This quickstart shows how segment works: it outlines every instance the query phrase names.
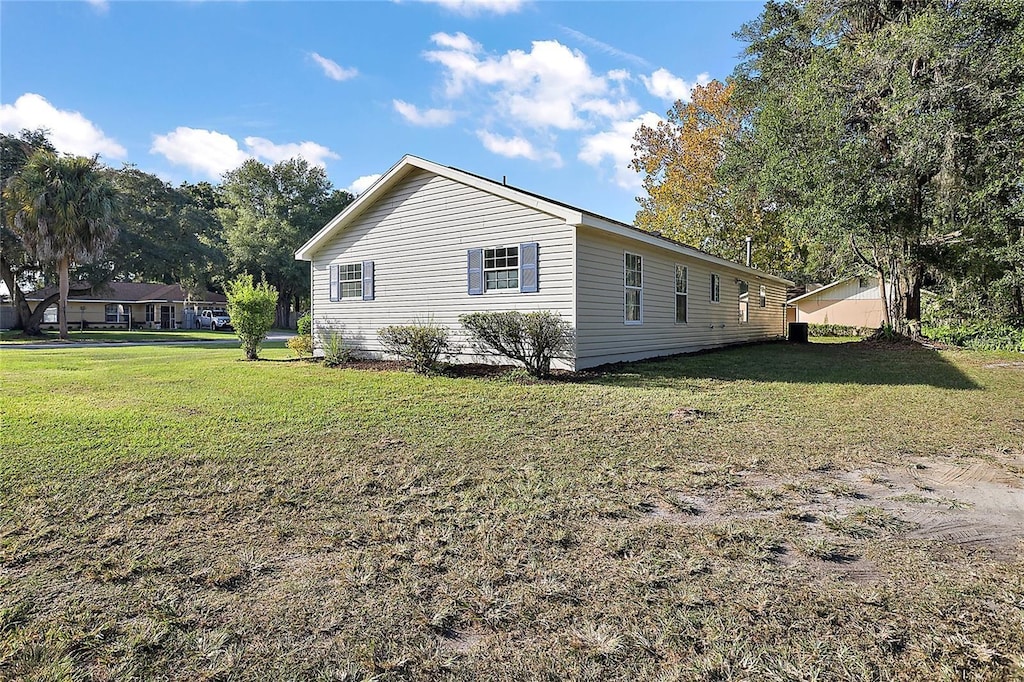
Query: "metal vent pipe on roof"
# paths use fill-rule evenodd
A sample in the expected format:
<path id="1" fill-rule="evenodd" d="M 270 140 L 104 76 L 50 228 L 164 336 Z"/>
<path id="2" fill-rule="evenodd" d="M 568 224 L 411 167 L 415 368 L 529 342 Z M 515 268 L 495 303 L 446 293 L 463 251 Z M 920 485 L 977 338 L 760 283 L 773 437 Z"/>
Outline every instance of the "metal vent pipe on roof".
<path id="1" fill-rule="evenodd" d="M 752 236 L 748 236 L 745 238 L 746 244 L 746 266 L 751 268 L 752 256 Z"/>

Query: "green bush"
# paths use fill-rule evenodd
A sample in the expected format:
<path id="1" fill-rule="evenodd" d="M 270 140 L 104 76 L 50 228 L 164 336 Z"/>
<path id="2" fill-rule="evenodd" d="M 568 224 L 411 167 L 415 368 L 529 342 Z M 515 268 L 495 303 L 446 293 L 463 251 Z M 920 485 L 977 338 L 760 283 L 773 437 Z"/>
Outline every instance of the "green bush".
<path id="1" fill-rule="evenodd" d="M 287 344 L 288 348 L 298 357 L 311 356 L 313 352 L 313 346 L 311 334 L 300 334 L 288 339 Z"/>
<path id="2" fill-rule="evenodd" d="M 549 375 L 551 360 L 569 348 L 572 342 L 572 330 L 559 314 L 548 311 L 525 313 L 511 312 L 479 312 L 460 316 L 460 321 L 475 341 L 511 359 L 522 363 L 532 376 L 545 377 Z"/>
<path id="3" fill-rule="evenodd" d="M 312 336 L 312 321 L 310 313 L 306 313 L 298 318 L 296 325 L 297 325 L 297 332 L 299 335 Z"/>
<path id="4" fill-rule="evenodd" d="M 989 321 L 978 321 L 957 325 L 945 325 L 927 326 L 922 329 L 923 333 L 927 338 L 947 344 L 979 350 L 1006 350 L 1024 352 L 1024 329 Z"/>
<path id="5" fill-rule="evenodd" d="M 324 364 L 328 367 L 335 367 L 348 363 L 354 359 L 354 352 L 344 339 L 342 333 L 336 330 L 322 329 L 319 334 L 319 339 L 321 348 L 324 354 Z"/>
<path id="6" fill-rule="evenodd" d="M 225 286 L 228 312 L 233 327 L 243 346 L 247 360 L 258 360 L 258 351 L 273 325 L 278 297 L 277 289 L 265 281 L 255 285 L 251 274 L 242 274 Z"/>
<path id="7" fill-rule="evenodd" d="M 385 327 L 378 330 L 378 336 L 383 346 L 391 353 L 412 363 L 414 371 L 423 374 L 435 373 L 438 368 L 440 357 L 449 351 L 449 333 L 447 327 L 430 324 L 415 324 L 413 325 L 397 325 Z"/>

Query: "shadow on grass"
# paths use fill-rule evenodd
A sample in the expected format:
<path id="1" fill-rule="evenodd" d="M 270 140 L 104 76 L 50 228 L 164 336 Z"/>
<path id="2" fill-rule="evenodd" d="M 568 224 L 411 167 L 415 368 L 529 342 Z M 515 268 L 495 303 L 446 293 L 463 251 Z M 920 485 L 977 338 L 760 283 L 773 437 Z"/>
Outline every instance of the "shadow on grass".
<path id="1" fill-rule="evenodd" d="M 939 388 L 961 390 L 977 390 L 981 387 L 936 351 L 913 344 L 889 344 L 858 341 L 832 344 L 805 344 L 769 343 L 724 349 L 700 354 L 682 355 L 609 367 L 595 382 L 612 385 L 643 387 L 675 387 L 680 379 L 714 379 L 728 381 L 752 381 L 818 384 L 823 383 L 877 385 L 927 385 Z"/>

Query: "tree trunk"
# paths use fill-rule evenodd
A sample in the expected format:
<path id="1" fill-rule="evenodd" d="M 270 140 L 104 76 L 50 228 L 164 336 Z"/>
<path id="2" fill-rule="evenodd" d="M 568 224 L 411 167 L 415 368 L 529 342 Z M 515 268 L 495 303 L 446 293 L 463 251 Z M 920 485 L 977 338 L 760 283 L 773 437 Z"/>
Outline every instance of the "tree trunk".
<path id="1" fill-rule="evenodd" d="M 59 333 L 60 339 L 67 340 L 69 337 L 66 311 L 69 289 L 69 260 L 66 258 L 61 258 L 58 262 L 59 284 L 59 292 L 58 313 Z"/>
<path id="2" fill-rule="evenodd" d="M 17 318 L 15 328 L 21 328 L 25 335 L 42 335 L 37 321 L 34 330 L 30 328 L 28 322 L 32 315 L 32 311 L 18 284 L 18 278 L 6 260 L 0 254 L 0 274 L 10 293 Z"/>
<path id="3" fill-rule="evenodd" d="M 289 319 L 291 296 L 290 292 L 281 289 L 279 291 L 275 317 L 275 327 L 281 329 L 288 329 Z"/>
<path id="4" fill-rule="evenodd" d="M 921 287 L 923 276 L 923 268 L 920 264 L 916 264 L 909 269 L 907 277 L 906 307 L 905 316 L 907 322 L 909 335 L 913 338 L 921 338 Z"/>

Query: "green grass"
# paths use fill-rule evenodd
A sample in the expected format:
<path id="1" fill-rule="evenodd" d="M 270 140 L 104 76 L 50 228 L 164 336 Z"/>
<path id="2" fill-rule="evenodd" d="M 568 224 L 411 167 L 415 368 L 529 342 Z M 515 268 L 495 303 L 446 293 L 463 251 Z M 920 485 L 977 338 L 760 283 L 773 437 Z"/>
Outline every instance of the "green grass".
<path id="1" fill-rule="evenodd" d="M 142 330 L 131 331 L 115 330 L 93 330 L 91 331 L 69 331 L 69 342 L 182 342 L 191 341 L 230 340 L 236 338 L 232 332 L 214 332 L 206 330 L 172 330 L 164 331 Z M 26 337 L 18 331 L 0 331 L 0 344 L 27 344 L 50 343 L 58 344 L 63 343 L 56 332 L 47 332 L 41 337 Z"/>
<path id="2" fill-rule="evenodd" d="M 1019 554 L 911 538 L 900 518 L 874 508 L 843 475 L 859 469 L 900 469 L 913 456 L 942 461 L 982 459 L 995 467 L 1022 456 L 1024 372 L 1006 363 L 1020 356 L 843 343 L 801 345 L 772 344 L 624 366 L 581 382 L 522 383 L 329 368 L 311 362 L 286 362 L 288 350 L 271 346 L 263 362 L 245 363 L 238 348 L 171 346 L 0 352 L 0 679 L 848 679 L 1019 679 L 1024 673 L 1024 565 Z M 843 577 L 853 562 L 870 563 L 878 575 L 868 584 Z M 835 512 L 804 514 L 807 504 Z"/>

